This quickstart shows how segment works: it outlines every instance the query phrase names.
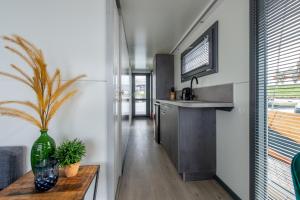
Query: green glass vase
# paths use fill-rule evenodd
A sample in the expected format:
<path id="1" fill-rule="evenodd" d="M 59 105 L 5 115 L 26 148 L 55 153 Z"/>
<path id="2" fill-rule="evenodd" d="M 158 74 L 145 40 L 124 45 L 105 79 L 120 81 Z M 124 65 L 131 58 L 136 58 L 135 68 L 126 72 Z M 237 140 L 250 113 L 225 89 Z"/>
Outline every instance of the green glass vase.
<path id="1" fill-rule="evenodd" d="M 34 181 L 36 190 L 41 191 L 46 191 L 54 187 L 58 179 L 59 173 L 58 164 L 55 158 L 56 145 L 54 139 L 49 136 L 47 132 L 47 130 L 41 130 L 41 134 L 40 136 L 34 143 L 31 150 L 31 162 L 32 170 L 34 174 Z"/>

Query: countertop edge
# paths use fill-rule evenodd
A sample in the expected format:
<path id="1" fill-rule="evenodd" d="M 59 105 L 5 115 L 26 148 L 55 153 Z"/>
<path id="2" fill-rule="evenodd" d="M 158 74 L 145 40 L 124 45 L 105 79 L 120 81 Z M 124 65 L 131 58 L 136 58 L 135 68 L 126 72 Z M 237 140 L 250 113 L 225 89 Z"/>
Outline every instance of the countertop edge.
<path id="1" fill-rule="evenodd" d="M 169 104 L 181 107 L 194 108 L 233 108 L 234 106 L 234 104 L 233 103 L 215 102 L 182 102 L 167 100 L 162 100 L 156 99 L 155 101 L 162 103 Z"/>

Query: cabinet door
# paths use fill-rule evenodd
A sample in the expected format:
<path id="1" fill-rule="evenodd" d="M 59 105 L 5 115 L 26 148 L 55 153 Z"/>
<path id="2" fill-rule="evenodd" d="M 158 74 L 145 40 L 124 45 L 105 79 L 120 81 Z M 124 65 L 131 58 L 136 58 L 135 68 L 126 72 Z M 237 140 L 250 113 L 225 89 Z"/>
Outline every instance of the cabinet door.
<path id="1" fill-rule="evenodd" d="M 168 144 L 169 142 L 167 122 L 168 121 L 167 116 L 167 110 L 165 106 L 163 105 L 161 105 L 160 108 L 160 142 L 161 144 L 165 149 L 167 151 L 169 145 Z"/>
<path id="2" fill-rule="evenodd" d="M 169 94 L 170 88 L 174 86 L 174 57 L 173 55 L 165 54 L 157 54 L 155 57 L 155 83 L 155 87 L 156 99 L 169 99 Z"/>
<path id="3" fill-rule="evenodd" d="M 168 122 L 169 126 L 168 127 L 168 131 L 170 139 L 170 157 L 177 170 L 178 170 L 178 107 L 176 106 L 170 106 L 168 112 Z"/>
<path id="4" fill-rule="evenodd" d="M 161 124 L 160 125 L 161 129 L 160 135 L 161 133 L 161 143 L 169 157 L 172 162 L 175 166 L 178 171 L 178 108 L 177 106 L 165 105 L 161 105 L 161 117 L 160 115 L 161 120 Z"/>

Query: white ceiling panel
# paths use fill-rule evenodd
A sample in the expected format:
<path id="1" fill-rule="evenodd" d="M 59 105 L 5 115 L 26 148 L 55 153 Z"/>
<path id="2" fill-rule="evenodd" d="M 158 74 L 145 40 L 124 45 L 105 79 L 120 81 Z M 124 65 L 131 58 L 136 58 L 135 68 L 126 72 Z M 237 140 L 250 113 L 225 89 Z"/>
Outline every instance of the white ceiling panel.
<path id="1" fill-rule="evenodd" d="M 126 36 L 128 44 L 130 59 L 133 67 L 137 69 L 146 69 L 151 67 L 154 54 L 159 53 L 169 53 L 187 30 L 201 13 L 207 7 L 211 0 L 120 0 L 121 6 L 121 11 L 124 23 Z"/>

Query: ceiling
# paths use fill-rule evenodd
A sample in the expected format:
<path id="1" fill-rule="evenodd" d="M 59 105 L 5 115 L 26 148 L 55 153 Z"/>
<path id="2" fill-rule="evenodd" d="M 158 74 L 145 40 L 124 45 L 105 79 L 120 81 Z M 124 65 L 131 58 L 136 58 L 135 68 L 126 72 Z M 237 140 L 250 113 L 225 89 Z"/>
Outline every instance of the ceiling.
<path id="1" fill-rule="evenodd" d="M 121 13 L 123 17 L 125 32 L 127 40 L 131 66 L 136 69 L 148 69 L 152 67 L 153 57 L 156 53 L 169 53 L 200 14 L 207 7 L 211 0 L 120 0 L 121 8 Z"/>

